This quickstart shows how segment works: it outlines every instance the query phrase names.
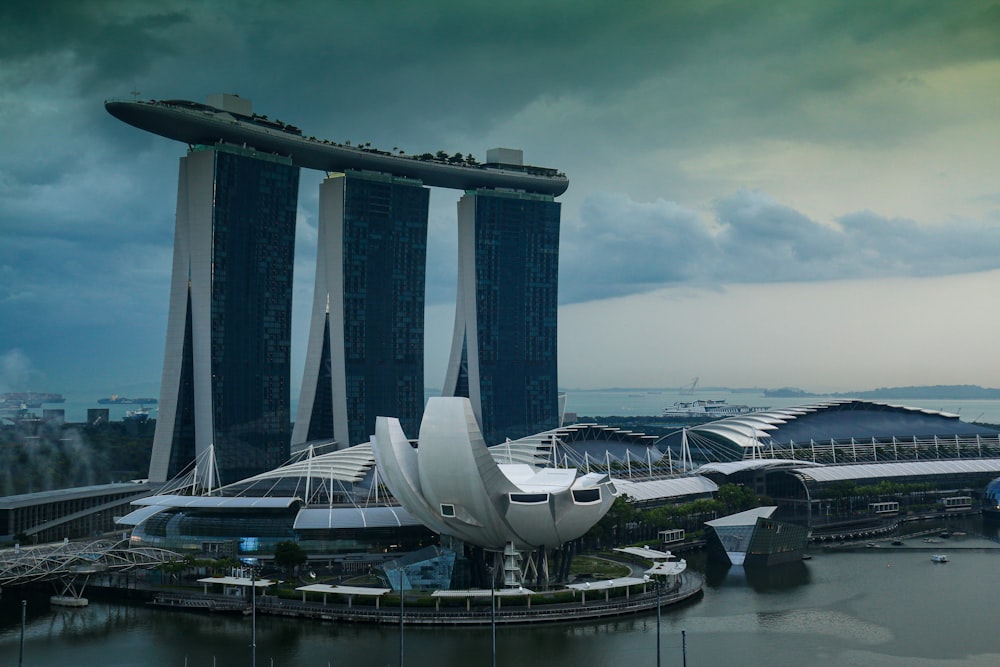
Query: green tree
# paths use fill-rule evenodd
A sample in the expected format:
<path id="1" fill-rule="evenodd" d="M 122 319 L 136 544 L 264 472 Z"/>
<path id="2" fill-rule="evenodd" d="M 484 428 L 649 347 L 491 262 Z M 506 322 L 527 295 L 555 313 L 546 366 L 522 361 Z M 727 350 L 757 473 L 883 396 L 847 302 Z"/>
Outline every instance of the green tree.
<path id="1" fill-rule="evenodd" d="M 595 538 L 600 542 L 614 543 L 624 532 L 626 525 L 636 520 L 637 511 L 626 494 L 622 494 L 615 499 L 611 507 L 601 520 L 591 528 L 587 536 Z"/>
<path id="2" fill-rule="evenodd" d="M 723 503 L 727 513 L 735 513 L 756 507 L 760 505 L 759 500 L 752 490 L 747 486 L 740 484 L 724 484 L 718 487 L 717 495 L 717 499 Z"/>
<path id="3" fill-rule="evenodd" d="M 285 569 L 288 577 L 290 577 L 293 568 L 303 565 L 307 561 L 307 557 L 306 553 L 298 543 L 293 541 L 285 541 L 278 543 L 275 547 L 274 559 L 276 565 Z"/>

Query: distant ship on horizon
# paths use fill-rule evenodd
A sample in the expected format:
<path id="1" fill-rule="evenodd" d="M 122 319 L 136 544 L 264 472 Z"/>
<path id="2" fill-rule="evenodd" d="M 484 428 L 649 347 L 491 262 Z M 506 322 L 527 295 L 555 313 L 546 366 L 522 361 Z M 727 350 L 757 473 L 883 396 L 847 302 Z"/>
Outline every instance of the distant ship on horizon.
<path id="1" fill-rule="evenodd" d="M 158 401 L 154 398 L 131 398 L 120 396 L 116 394 L 112 394 L 111 397 L 98 399 L 98 404 L 156 404 Z"/>
<path id="2" fill-rule="evenodd" d="M 6 392 L 0 395 L 0 406 L 5 407 L 21 407 L 36 408 L 41 407 L 45 403 L 64 403 L 65 399 L 61 394 L 49 392 L 41 392 L 28 391 L 24 392 Z"/>

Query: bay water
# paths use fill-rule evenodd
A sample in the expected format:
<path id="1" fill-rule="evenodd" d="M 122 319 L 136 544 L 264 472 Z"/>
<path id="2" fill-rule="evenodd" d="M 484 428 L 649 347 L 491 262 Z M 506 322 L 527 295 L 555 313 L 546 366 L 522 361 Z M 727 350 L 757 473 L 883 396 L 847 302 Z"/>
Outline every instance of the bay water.
<path id="1" fill-rule="evenodd" d="M 726 664 L 780 666 L 968 667 L 1000 665 L 1000 634 L 995 631 L 996 594 L 1000 589 L 1000 548 L 996 526 L 971 520 L 947 528 L 968 532 L 933 544 L 911 537 L 899 548 L 882 541 L 875 547 L 813 551 L 812 559 L 757 571 L 706 564 L 701 553 L 691 554 L 692 567 L 707 578 L 703 596 L 681 606 L 664 608 L 660 622 L 661 665 L 713 666 Z M 102 667 L 160 666 L 164 667 L 248 665 L 252 664 L 250 617 L 155 609 L 142 605 L 94 601 L 85 609 L 50 608 L 45 595 L 31 595 L 24 641 L 24 665 L 92 665 Z M 497 666 L 656 665 L 657 621 L 655 612 L 603 622 L 497 627 Z M 276 667 L 399 666 L 399 628 L 395 625 L 358 625 L 257 616 L 256 664 Z M 465 667 L 492 664 L 491 628 L 406 628 L 403 633 L 404 664 L 410 667 Z M 20 656 L 20 596 L 17 588 L 4 590 L 0 606 L 0 665 L 15 665 Z M 950 563 L 932 563 L 931 553 L 947 553 Z"/>

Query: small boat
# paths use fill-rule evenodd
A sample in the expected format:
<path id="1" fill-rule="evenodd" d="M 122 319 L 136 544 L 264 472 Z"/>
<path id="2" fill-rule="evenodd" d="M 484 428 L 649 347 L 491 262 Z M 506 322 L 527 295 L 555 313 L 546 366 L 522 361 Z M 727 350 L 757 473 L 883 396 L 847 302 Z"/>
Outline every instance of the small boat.
<path id="1" fill-rule="evenodd" d="M 901 540 L 897 539 L 890 543 L 894 546 L 901 546 L 905 543 Z"/>
<path id="2" fill-rule="evenodd" d="M 145 423 L 150 417 L 149 409 L 143 406 L 134 410 L 127 410 L 123 418 L 123 421 L 130 422 Z"/>
<path id="3" fill-rule="evenodd" d="M 948 556 L 943 554 L 937 554 L 931 556 L 932 562 L 939 563 L 944 563 L 948 562 Z"/>

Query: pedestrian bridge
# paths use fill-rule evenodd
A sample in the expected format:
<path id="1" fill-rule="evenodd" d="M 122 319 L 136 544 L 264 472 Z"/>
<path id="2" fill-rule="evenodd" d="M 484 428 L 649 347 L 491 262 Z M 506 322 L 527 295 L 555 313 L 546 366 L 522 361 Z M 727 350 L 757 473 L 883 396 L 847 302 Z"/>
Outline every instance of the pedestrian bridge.
<path id="1" fill-rule="evenodd" d="M 55 580 L 65 581 L 100 573 L 124 572 L 136 569 L 145 569 L 183 558 L 180 554 L 162 549 L 147 547 L 131 548 L 129 540 L 111 540 L 103 539 L 89 542 L 69 542 L 31 546 L 21 546 L 0 550 L 0 587 L 14 586 L 37 581 Z"/>

